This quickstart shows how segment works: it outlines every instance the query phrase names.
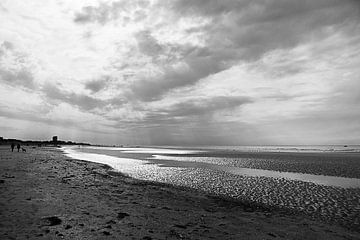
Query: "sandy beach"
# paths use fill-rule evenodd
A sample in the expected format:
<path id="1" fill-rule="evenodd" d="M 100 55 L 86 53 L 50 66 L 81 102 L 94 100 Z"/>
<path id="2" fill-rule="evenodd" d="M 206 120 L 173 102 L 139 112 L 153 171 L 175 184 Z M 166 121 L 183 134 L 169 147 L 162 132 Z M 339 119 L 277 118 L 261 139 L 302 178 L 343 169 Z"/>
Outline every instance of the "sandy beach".
<path id="1" fill-rule="evenodd" d="M 27 148 L 27 152 L 11 152 L 9 146 L 1 146 L 0 151 L 0 239 L 281 239 L 360 239 L 360 233 L 353 229 L 349 229 L 294 213 L 271 209 L 209 195 L 186 188 L 174 187 L 170 185 L 136 180 L 114 171 L 105 165 L 71 159 L 63 155 L 61 150 L 54 148 Z"/>

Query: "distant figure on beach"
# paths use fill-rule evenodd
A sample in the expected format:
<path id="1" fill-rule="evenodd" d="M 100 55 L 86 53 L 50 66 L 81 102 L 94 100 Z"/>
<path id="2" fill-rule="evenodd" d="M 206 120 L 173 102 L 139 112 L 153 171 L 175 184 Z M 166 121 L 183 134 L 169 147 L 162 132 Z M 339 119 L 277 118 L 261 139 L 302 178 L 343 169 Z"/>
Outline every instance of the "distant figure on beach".
<path id="1" fill-rule="evenodd" d="M 18 153 L 20 150 L 20 144 L 18 142 L 17 147 Z"/>
<path id="2" fill-rule="evenodd" d="M 12 153 L 14 150 L 15 144 L 13 143 L 12 142 L 11 147 Z"/>

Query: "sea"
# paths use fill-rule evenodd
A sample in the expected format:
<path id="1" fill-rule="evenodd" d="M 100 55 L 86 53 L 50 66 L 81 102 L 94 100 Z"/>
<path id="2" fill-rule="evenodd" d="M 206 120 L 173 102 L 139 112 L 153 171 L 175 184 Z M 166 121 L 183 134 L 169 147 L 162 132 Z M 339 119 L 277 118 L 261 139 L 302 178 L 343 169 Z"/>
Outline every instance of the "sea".
<path id="1" fill-rule="evenodd" d="M 288 146 L 203 146 L 197 147 L 161 146 L 127 147 L 79 146 L 63 147 L 64 153 L 71 158 L 106 164 L 110 166 L 115 170 L 134 178 L 147 181 L 158 182 L 195 189 L 214 195 L 252 203 L 272 208 L 294 211 L 318 217 L 331 222 L 335 221 L 344 225 L 355 227 L 360 227 L 360 145 L 320 145 L 298 146 L 290 145 Z"/>

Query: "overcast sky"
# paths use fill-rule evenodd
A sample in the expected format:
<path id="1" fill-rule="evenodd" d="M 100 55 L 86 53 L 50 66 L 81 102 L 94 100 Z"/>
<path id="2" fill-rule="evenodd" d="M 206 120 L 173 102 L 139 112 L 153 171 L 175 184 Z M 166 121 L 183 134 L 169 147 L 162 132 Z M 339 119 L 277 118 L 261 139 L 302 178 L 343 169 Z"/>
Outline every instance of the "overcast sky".
<path id="1" fill-rule="evenodd" d="M 160 0 L 103 1 L 45 0 L 0 0 L 0 136 L 7 138 L 38 139 L 48 139 L 53 135 L 58 135 L 60 139 L 108 144 L 181 145 L 331 144 L 360 144 L 360 0 L 195 0 L 170 1 Z"/>

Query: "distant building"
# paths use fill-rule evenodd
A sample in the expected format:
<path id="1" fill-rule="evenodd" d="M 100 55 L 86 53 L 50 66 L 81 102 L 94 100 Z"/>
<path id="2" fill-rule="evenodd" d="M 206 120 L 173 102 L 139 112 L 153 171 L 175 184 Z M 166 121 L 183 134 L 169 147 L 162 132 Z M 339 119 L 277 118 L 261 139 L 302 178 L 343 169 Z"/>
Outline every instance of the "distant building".
<path id="1" fill-rule="evenodd" d="M 58 140 L 58 136 L 53 136 L 52 140 L 55 144 Z"/>

